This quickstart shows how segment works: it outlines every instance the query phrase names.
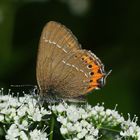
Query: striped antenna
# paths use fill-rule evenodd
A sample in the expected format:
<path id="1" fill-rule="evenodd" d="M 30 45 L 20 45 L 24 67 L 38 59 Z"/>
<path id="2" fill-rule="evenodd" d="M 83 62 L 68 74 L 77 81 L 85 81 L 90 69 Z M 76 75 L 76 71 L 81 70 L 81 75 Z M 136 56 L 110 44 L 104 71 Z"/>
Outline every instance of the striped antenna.
<path id="1" fill-rule="evenodd" d="M 10 87 L 33 87 L 37 88 L 37 85 L 10 85 Z"/>

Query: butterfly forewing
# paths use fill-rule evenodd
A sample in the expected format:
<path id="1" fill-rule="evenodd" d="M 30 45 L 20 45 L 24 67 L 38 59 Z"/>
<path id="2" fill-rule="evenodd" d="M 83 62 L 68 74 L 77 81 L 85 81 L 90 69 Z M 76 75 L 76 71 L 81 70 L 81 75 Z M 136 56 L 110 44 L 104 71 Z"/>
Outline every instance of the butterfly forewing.
<path id="1" fill-rule="evenodd" d="M 68 28 L 67 28 L 63 25 L 53 21 L 50 22 L 44 27 L 41 38 L 42 41 L 46 40 L 47 41 L 52 44 L 56 44 L 58 48 L 59 47 L 60 49 L 60 47 L 65 51 L 69 52 L 70 51 L 74 51 L 81 48 L 80 47 L 80 46 L 76 38 Z"/>
<path id="2" fill-rule="evenodd" d="M 65 57 L 69 57 L 69 53 L 71 54 L 75 52 L 75 50 L 80 49 L 80 45 L 79 45 L 77 40 L 71 32 L 70 30 L 69 30 L 64 26 L 58 23 L 51 21 L 44 27 L 40 40 L 39 48 L 38 52 L 37 65 L 37 81 L 40 89 L 42 90 L 46 89 L 55 82 L 51 80 L 57 75 L 58 76 L 63 68 L 63 65 L 61 65 L 63 59 L 65 59 Z M 60 71 L 58 72 L 54 72 L 55 70 Z"/>

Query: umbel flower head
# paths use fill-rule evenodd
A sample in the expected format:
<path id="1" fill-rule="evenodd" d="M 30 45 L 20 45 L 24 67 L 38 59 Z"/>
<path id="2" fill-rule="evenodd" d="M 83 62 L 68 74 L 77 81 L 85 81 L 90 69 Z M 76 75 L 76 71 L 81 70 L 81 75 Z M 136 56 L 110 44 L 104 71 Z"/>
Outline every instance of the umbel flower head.
<path id="1" fill-rule="evenodd" d="M 129 114 L 128 120 L 125 120 L 123 116 L 119 114 L 115 107 L 113 110 L 109 109 L 105 109 L 103 104 L 97 104 L 96 106 L 92 106 L 87 103 L 82 105 L 73 104 L 69 104 L 65 102 L 57 104 L 43 105 L 39 103 L 37 99 L 33 96 L 24 94 L 24 97 L 15 97 L 9 94 L 7 95 L 3 95 L 3 88 L 0 91 L 0 137 L 1 139 L 14 140 L 51 140 L 56 139 L 55 136 L 57 133 L 57 139 L 59 140 L 63 139 L 70 140 L 91 140 L 110 139 L 114 140 L 129 139 L 140 140 L 140 128 L 137 124 L 137 119 L 136 115 L 132 121 Z"/>

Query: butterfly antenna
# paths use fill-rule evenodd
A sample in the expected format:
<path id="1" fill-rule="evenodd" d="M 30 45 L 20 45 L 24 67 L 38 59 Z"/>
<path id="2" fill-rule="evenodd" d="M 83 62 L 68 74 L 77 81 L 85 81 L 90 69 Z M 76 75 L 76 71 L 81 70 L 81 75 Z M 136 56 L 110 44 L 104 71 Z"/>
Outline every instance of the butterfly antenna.
<path id="1" fill-rule="evenodd" d="M 37 85 L 10 85 L 10 87 L 32 87 L 37 88 Z"/>
<path id="2" fill-rule="evenodd" d="M 18 88 L 23 87 L 32 87 L 35 93 L 36 90 L 38 90 L 38 89 L 37 85 L 10 85 L 10 87 L 14 87 Z M 37 91 L 37 92 L 38 92 L 39 91 Z"/>

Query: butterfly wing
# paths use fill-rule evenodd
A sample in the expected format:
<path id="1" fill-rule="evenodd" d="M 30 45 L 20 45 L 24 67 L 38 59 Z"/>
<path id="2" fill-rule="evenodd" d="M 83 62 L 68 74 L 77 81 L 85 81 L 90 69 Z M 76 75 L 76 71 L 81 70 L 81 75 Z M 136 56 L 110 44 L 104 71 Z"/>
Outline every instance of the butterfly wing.
<path id="1" fill-rule="evenodd" d="M 59 81 L 57 85 L 55 87 L 61 95 L 61 97 L 65 97 L 69 98 L 80 97 L 87 94 L 87 93 L 93 91 L 91 90 L 97 89 L 103 86 L 104 84 L 104 78 L 106 74 L 104 70 L 104 66 L 101 62 L 94 54 L 89 51 L 85 50 L 78 50 L 68 59 L 62 60 L 63 70 L 60 71 L 64 74 L 59 75 Z"/>
<path id="2" fill-rule="evenodd" d="M 76 38 L 69 29 L 68 29 L 64 26 L 56 22 L 50 21 L 44 28 L 41 36 L 38 53 L 37 64 L 37 80 L 40 90 L 42 91 L 41 94 L 47 94 L 50 90 L 51 88 L 51 92 L 53 89 L 53 93 L 57 94 L 57 96 L 64 98 L 72 98 L 82 96 L 96 88 L 100 87 L 103 83 L 104 79 L 103 81 L 105 75 L 104 68 L 101 62 L 94 54 L 89 51 L 81 49 L 79 44 Z"/>
<path id="3" fill-rule="evenodd" d="M 53 76 L 54 70 L 57 69 L 61 69 L 59 65 L 61 63 L 62 59 L 68 56 L 69 53 L 73 54 L 75 50 L 80 49 L 80 46 L 76 38 L 71 32 L 70 30 L 69 30 L 64 26 L 58 23 L 52 21 L 46 24 L 48 25 L 45 26 L 41 35 L 38 53 L 37 61 L 37 65 L 36 72 L 38 85 L 41 90 L 46 90 L 51 85 L 53 81 L 51 80 Z M 57 67 L 59 66 L 59 68 Z"/>

